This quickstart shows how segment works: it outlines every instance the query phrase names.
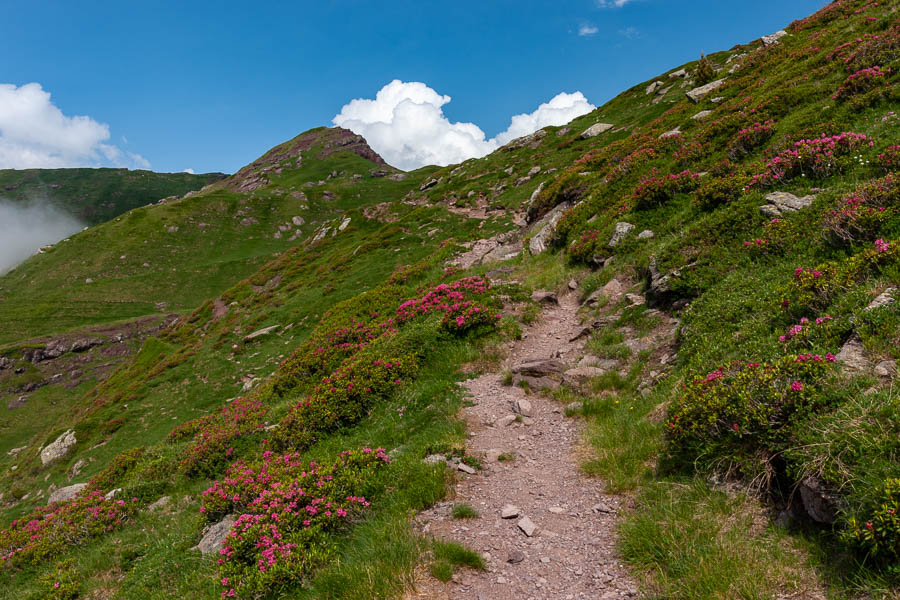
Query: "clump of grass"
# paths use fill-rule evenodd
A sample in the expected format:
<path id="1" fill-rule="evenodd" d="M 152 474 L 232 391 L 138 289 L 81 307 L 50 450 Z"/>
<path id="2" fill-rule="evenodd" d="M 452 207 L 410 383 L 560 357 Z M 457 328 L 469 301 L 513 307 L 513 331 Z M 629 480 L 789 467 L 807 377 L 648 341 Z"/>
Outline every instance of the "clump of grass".
<path id="1" fill-rule="evenodd" d="M 533 303 L 529 303 L 524 307 L 520 317 L 521 322 L 525 325 L 531 325 L 536 322 L 541 311 L 539 306 Z"/>
<path id="2" fill-rule="evenodd" d="M 499 455 L 497 460 L 501 462 L 512 462 L 516 460 L 516 456 L 514 454 L 510 453 L 503 453 Z"/>
<path id="3" fill-rule="evenodd" d="M 502 375 L 501 380 L 502 385 L 508 387 L 513 385 L 513 373 L 509 370 L 505 370 Z"/>
<path id="4" fill-rule="evenodd" d="M 478 570 L 485 570 L 484 558 L 476 552 L 467 548 L 459 543 L 453 542 L 435 541 L 433 548 L 435 562 L 432 568 L 432 573 L 434 573 L 436 566 L 439 573 L 444 574 L 448 573 L 448 566 L 450 575 L 442 581 L 449 580 L 455 570 L 456 567 L 467 567 Z"/>
<path id="5" fill-rule="evenodd" d="M 452 518 L 457 519 L 473 519 L 481 517 L 479 511 L 472 506 L 466 503 L 461 503 L 453 506 L 451 513 Z"/>
<path id="6" fill-rule="evenodd" d="M 816 588 L 817 584 L 804 556 L 777 527 L 767 526 L 767 518 L 757 503 L 743 494 L 731 496 L 723 492 L 710 490 L 704 481 L 698 479 L 683 483 L 656 483 L 645 488 L 637 498 L 641 509 L 629 515 L 622 526 L 621 550 L 625 558 L 643 572 L 653 596 L 679 600 L 696 600 L 728 598 L 761 598 L 781 597 Z"/>

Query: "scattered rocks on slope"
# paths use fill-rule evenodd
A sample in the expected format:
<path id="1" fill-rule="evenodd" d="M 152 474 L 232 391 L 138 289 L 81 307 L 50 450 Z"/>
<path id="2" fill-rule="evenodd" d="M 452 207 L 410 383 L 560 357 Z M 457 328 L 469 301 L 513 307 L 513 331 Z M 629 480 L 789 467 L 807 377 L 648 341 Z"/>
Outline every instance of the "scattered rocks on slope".
<path id="1" fill-rule="evenodd" d="M 798 211 L 811 205 L 815 199 L 815 195 L 810 195 L 802 197 L 798 197 L 790 193 L 778 191 L 770 193 L 765 196 L 767 204 L 760 207 L 760 212 L 764 215 L 774 218 L 782 216 L 785 213 Z"/>
<path id="2" fill-rule="evenodd" d="M 635 227 L 634 225 L 627 222 L 618 222 L 615 226 L 614 232 L 608 244 L 611 247 L 616 247 L 622 242 Z"/>
<path id="3" fill-rule="evenodd" d="M 63 433 L 53 442 L 41 450 L 40 455 L 42 464 L 46 465 L 67 455 L 77 442 L 74 431 L 70 429 Z"/>
<path id="4" fill-rule="evenodd" d="M 52 492 L 48 500 L 48 504 L 51 504 L 55 502 L 65 502 L 74 499 L 78 493 L 80 493 L 87 485 L 87 483 L 79 483 L 60 488 Z"/>
<path id="5" fill-rule="evenodd" d="M 692 103 L 698 103 L 709 94 L 723 86 L 727 80 L 726 78 L 722 78 L 691 90 L 686 93 L 687 96 Z"/>
<path id="6" fill-rule="evenodd" d="M 652 94 L 658 91 L 664 84 L 660 81 L 654 81 L 653 83 L 649 84 L 645 90 L 646 95 Z"/>
<path id="7" fill-rule="evenodd" d="M 614 124 L 604 123 L 596 123 L 588 128 L 580 135 L 580 139 L 587 139 L 595 137 L 600 135 L 608 131 L 614 127 Z"/>
<path id="8" fill-rule="evenodd" d="M 194 548 L 200 550 L 202 555 L 217 554 L 235 521 L 234 515 L 228 515 L 221 521 L 210 526 L 201 540 Z"/>

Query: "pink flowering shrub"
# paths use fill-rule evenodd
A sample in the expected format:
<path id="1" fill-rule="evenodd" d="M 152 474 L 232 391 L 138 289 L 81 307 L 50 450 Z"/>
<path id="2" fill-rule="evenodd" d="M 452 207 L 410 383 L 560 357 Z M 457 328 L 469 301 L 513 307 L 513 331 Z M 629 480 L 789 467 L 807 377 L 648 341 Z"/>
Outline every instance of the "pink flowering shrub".
<path id="1" fill-rule="evenodd" d="M 493 323 L 500 315 L 475 300 L 480 296 L 486 295 L 490 287 L 489 281 L 477 275 L 460 279 L 450 284 L 440 284 L 420 298 L 410 299 L 399 306 L 396 311 L 398 323 L 404 323 L 416 318 L 435 313 L 443 313 L 442 325 L 448 332 L 461 333 L 482 324 Z"/>
<path id="2" fill-rule="evenodd" d="M 838 46 L 827 56 L 827 60 L 836 60 L 841 62 L 850 73 L 857 72 L 866 68 L 889 64 L 900 57 L 900 24 L 895 24 L 888 31 L 880 33 L 868 33 Z"/>
<path id="3" fill-rule="evenodd" d="M 891 73 L 890 69 L 883 70 L 877 66 L 862 69 L 848 76 L 838 89 L 832 98 L 835 100 L 843 100 L 869 91 L 878 86 L 888 86 L 887 76 Z"/>
<path id="4" fill-rule="evenodd" d="M 726 149 L 727 156 L 732 160 L 737 160 L 751 153 L 757 148 L 761 146 L 775 134 L 774 121 L 768 120 L 763 123 L 757 122 L 745 128 L 739 130 L 730 140 Z"/>
<path id="5" fill-rule="evenodd" d="M 693 191 L 699 186 L 699 175 L 686 170 L 676 174 L 661 175 L 653 168 L 649 177 L 645 178 L 632 192 L 632 198 L 635 208 L 642 209 L 661 205 L 669 201 L 677 194 Z"/>
<path id="6" fill-rule="evenodd" d="M 27 516 L 12 522 L 7 529 L 0 530 L 0 566 L 20 566 L 29 564 L 36 565 L 51 557 L 59 554 L 70 547 L 119 528 L 126 523 L 137 507 L 135 502 L 120 500 L 105 500 L 101 491 L 82 492 L 72 501 L 37 508 Z"/>
<path id="7" fill-rule="evenodd" d="M 648 147 L 637 150 L 626 156 L 607 173 L 606 180 L 609 183 L 614 183 L 639 170 L 640 167 L 657 158 L 659 154 L 656 150 Z"/>
<path id="8" fill-rule="evenodd" d="M 882 153 L 877 156 L 877 164 L 888 173 L 900 171 L 900 145 L 891 145 Z"/>
<path id="9" fill-rule="evenodd" d="M 671 452 L 675 455 L 685 455 L 704 462 L 706 466 L 728 471 L 736 467 L 747 478 L 771 475 L 771 461 L 790 444 L 792 427 L 800 423 L 827 400 L 819 392 L 834 356 L 823 357 L 816 355 L 789 355 L 779 360 L 768 364 L 737 362 L 695 379 L 683 386 L 679 399 L 670 407 L 666 430 Z"/>
<path id="10" fill-rule="evenodd" d="M 354 424 L 366 416 L 375 401 L 388 395 L 416 372 L 419 358 L 414 353 L 386 358 L 373 358 L 384 354 L 378 352 L 368 351 L 346 361 L 342 365 L 313 388 L 312 392 L 293 406 L 270 436 L 268 442 L 273 448 L 302 450 L 309 447 L 322 437 L 341 427 Z"/>
<path id="11" fill-rule="evenodd" d="M 269 408 L 259 400 L 250 398 L 240 398 L 224 406 L 216 413 L 187 422 L 172 430 L 167 438 L 170 443 L 186 437 L 192 437 L 192 442 L 186 450 L 180 465 L 189 474 L 205 473 L 212 474 L 225 461 L 230 453 L 227 449 L 240 437 L 252 434 L 263 429 L 265 417 Z"/>
<path id="12" fill-rule="evenodd" d="M 764 170 L 753 177 L 749 186 L 771 186 L 801 176 L 823 179 L 846 169 L 847 161 L 842 159 L 852 152 L 873 146 L 874 142 L 868 136 L 851 132 L 845 132 L 838 135 L 807 139 L 795 142 L 791 148 L 784 150 L 765 163 Z"/>
<path id="13" fill-rule="evenodd" d="M 900 478 L 887 478 L 869 501 L 868 513 L 865 517 L 858 519 L 854 517 L 849 520 L 848 528 L 842 532 L 842 540 L 877 561 L 895 565 L 900 564 Z"/>
<path id="14" fill-rule="evenodd" d="M 900 243 L 877 239 L 872 246 L 844 260 L 828 262 L 813 268 L 799 266 L 795 269 L 793 278 L 786 291 L 782 306 L 790 312 L 795 314 L 825 309 L 838 296 L 866 277 L 876 273 L 884 266 L 895 262 L 900 254 Z"/>
<path id="15" fill-rule="evenodd" d="M 692 199 L 693 204 L 704 209 L 710 209 L 718 206 L 736 201 L 745 191 L 750 181 L 750 177 L 742 175 L 726 175 L 728 176 L 707 178 L 694 193 Z"/>
<path id="16" fill-rule="evenodd" d="M 787 329 L 784 334 L 779 336 L 779 341 L 783 343 L 786 349 L 792 349 L 797 350 L 811 347 L 815 345 L 836 345 L 839 341 L 836 335 L 838 327 L 834 319 L 830 315 L 826 314 L 812 319 L 804 317 Z"/>
<path id="17" fill-rule="evenodd" d="M 567 252 L 572 259 L 579 262 L 589 262 L 591 259 L 604 244 L 602 236 L 603 232 L 599 230 L 590 230 L 585 233 L 573 244 L 568 248 Z"/>
<path id="18" fill-rule="evenodd" d="M 371 504 L 366 497 L 374 490 L 373 483 L 378 473 L 390 460 L 382 449 L 365 449 L 357 451 L 344 451 L 331 466 L 301 462 L 298 454 L 277 455 L 266 451 L 261 460 L 250 463 L 238 461 L 227 470 L 223 478 L 203 492 L 200 511 L 208 522 L 214 522 L 229 514 L 240 514 L 219 551 L 218 564 L 223 598 L 236 597 L 245 598 L 267 593 L 290 584 L 300 585 L 308 578 L 311 570 L 333 558 L 336 550 L 332 534 L 348 525 Z"/>
<path id="19" fill-rule="evenodd" d="M 821 217 L 821 226 L 826 239 L 832 244 L 838 246 L 851 244 L 863 241 L 871 242 L 880 235 L 883 227 L 896 213 L 897 208 L 900 207 L 900 178 L 892 174 L 883 178 L 871 181 L 859 186 L 856 190 L 841 199 Z"/>

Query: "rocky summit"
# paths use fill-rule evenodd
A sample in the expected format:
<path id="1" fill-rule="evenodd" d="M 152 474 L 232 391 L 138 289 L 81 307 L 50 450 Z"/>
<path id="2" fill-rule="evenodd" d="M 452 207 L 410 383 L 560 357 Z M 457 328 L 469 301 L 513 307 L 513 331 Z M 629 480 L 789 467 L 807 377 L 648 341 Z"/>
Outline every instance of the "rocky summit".
<path id="1" fill-rule="evenodd" d="M 896 390 L 900 347 L 900 8 L 898 1 L 838 0 L 780 30 L 668 69 L 567 122 L 499 137 L 476 158 L 401 172 L 376 153 L 376 129 L 317 127 L 278 145 L 235 173 L 144 178 L 110 169 L 0 171 L 6 191 L 47 190 L 88 220 L 87 228 L 33 255 L 0 278 L 0 598 L 49 599 L 247 598 L 548 599 L 896 598 L 900 592 L 900 403 Z M 593 36 L 587 24 L 573 40 Z"/>

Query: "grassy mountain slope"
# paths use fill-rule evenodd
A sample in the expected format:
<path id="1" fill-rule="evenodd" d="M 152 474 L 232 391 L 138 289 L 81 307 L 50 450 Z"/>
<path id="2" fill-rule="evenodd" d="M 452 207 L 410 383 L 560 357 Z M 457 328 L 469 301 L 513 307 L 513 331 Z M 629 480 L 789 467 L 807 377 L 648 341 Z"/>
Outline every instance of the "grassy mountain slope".
<path id="1" fill-rule="evenodd" d="M 221 173 L 200 174 L 176 173 L 158 173 L 149 171 L 108 168 L 97 169 L 76 168 L 72 169 L 46 169 L 0 170 L 0 196 L 8 200 L 24 203 L 39 201 L 47 201 L 89 225 L 95 225 L 109 220 L 132 209 L 150 204 L 166 197 L 179 196 L 195 191 L 224 177 Z"/>
<path id="2" fill-rule="evenodd" d="M 429 543 L 410 534 L 409 514 L 444 495 L 448 473 L 421 460 L 434 451 L 465 456 L 457 381 L 462 369 L 493 369 L 507 340 L 535 313 L 526 298 L 535 287 L 563 290 L 574 276 L 585 298 L 614 280 L 647 298 L 649 307 L 619 294 L 601 293 L 584 309 L 586 324 L 604 312 L 587 346 L 600 358 L 630 360 L 627 372 L 606 372 L 581 391 L 561 388 L 560 402 L 579 401 L 593 453 L 583 467 L 636 500 L 622 527 L 622 555 L 643 578 L 648 598 L 784 597 L 809 580 L 830 597 L 897 597 L 899 416 L 892 386 L 900 312 L 882 293 L 900 286 L 897 87 L 900 46 L 897 2 L 837 1 L 772 41 L 758 41 L 709 56 L 712 72 L 694 63 L 639 85 L 566 128 L 552 128 L 460 166 L 419 170 L 400 182 L 387 178 L 391 170 L 345 148 L 350 136 L 314 142 L 299 137 L 199 196 L 133 212 L 92 232 L 96 244 L 63 248 L 28 262 L 2 281 L 37 280 L 66 267 L 82 282 L 146 250 L 159 265 L 146 282 L 122 267 L 120 283 L 93 297 L 94 283 L 71 285 L 87 307 L 116 293 L 137 304 L 139 288 L 187 314 L 177 324 L 145 342 L 139 354 L 101 383 L 47 410 L 40 427 L 4 431 L 0 443 L 3 498 L 0 589 L 26 598 L 55 597 L 53 583 L 88 597 L 158 598 L 229 593 L 242 597 L 370 598 L 400 596 Z M 495 264 L 460 271 L 446 264 L 467 242 L 517 230 L 526 242 L 536 229 L 514 227 L 521 217 L 532 220 L 569 201 L 547 253 L 510 260 L 512 284 L 488 286 L 481 277 Z M 657 309 L 682 320 L 672 353 L 629 350 L 622 333 L 651 327 Z M 206 526 L 232 513 L 245 515 L 220 562 L 191 550 Z M 36 513 L 53 487 L 86 481 L 97 494 Z M 42 466 L 38 450 L 71 427 L 78 443 L 63 459 Z M 812 197 L 774 215 L 766 195 L 778 191 Z M 17 291 L 20 304 L 39 305 L 53 290 L 36 282 Z M 279 224 L 302 214 L 302 235 L 289 243 L 272 237 Z M 233 246 L 235 271 L 209 281 L 200 279 Z M 86 307 L 76 320 L 56 319 L 45 331 L 106 319 Z M 37 316 L 27 323 L 5 340 L 13 343 L 42 330 Z M 696 103 L 684 93 L 720 77 L 721 85 Z M 582 140 L 580 132 L 598 121 L 614 125 L 605 134 Z M 301 499 L 312 495 L 341 509 L 327 515 Z M 11 344 L 5 356 L 20 365 L 26 348 Z M 217 223 L 216 238 L 203 238 L 199 222 Z M 94 262 L 93 247 L 124 244 Z M 814 515 L 812 501 L 831 513 L 831 524 Z M 120 487 L 121 506 L 99 495 Z M 313 474 L 310 460 L 326 467 L 332 479 Z M 162 496 L 171 498 L 163 509 L 147 507 Z M 272 527 L 290 547 L 272 543 Z M 625 238 L 610 244 L 617 226 Z"/>

